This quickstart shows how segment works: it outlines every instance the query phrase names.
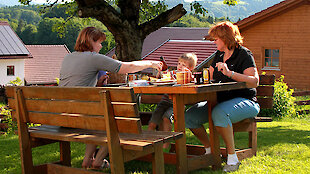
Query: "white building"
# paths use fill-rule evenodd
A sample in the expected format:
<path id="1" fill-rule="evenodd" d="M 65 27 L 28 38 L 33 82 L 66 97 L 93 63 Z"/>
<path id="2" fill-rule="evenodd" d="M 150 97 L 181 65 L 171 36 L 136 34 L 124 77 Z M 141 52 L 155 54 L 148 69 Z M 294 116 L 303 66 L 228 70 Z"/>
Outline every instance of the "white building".
<path id="1" fill-rule="evenodd" d="M 25 46 L 24 44 L 17 35 L 7 22 L 0 21 L 0 85 L 5 85 L 9 83 L 10 81 L 14 80 L 18 77 L 23 80 L 24 80 L 25 76 L 25 70 L 24 72 L 25 63 L 25 59 L 33 58 L 32 57 L 32 56 Z"/>

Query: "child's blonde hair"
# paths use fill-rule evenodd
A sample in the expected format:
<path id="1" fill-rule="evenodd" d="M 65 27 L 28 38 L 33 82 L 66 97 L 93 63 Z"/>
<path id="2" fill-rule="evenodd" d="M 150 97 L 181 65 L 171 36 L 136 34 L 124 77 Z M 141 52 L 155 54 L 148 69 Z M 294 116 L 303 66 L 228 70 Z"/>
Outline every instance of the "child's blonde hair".
<path id="1" fill-rule="evenodd" d="M 194 69 L 196 67 L 197 61 L 197 57 L 195 53 L 184 53 L 179 57 L 178 61 L 179 61 L 181 60 L 186 62 L 186 64 L 187 62 L 189 67 L 188 68 Z"/>

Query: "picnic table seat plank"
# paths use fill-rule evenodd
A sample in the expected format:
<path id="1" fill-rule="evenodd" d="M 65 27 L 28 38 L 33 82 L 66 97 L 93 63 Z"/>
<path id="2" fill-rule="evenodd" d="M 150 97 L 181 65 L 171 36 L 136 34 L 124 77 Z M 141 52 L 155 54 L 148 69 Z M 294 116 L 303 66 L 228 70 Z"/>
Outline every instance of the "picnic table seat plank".
<path id="1" fill-rule="evenodd" d="M 183 137 L 183 132 L 164 132 L 158 131 L 154 132 L 146 131 L 142 131 L 141 121 L 138 115 L 137 100 L 132 88 L 92 88 L 84 87 L 80 88 L 76 87 L 72 88 L 64 87 L 7 87 L 7 94 L 9 98 L 9 106 L 14 109 L 12 113 L 16 116 L 18 123 L 18 129 L 23 173 L 32 173 L 37 170 L 50 170 L 42 165 L 38 167 L 33 166 L 31 148 L 55 142 L 59 142 L 60 150 L 60 159 L 59 164 L 69 166 L 71 165 L 70 142 L 81 142 L 87 144 L 104 145 L 108 145 L 112 173 L 124 173 L 124 162 L 138 158 L 151 153 L 153 160 L 153 173 L 164 173 L 162 143 Z M 28 128 L 27 123 L 44 124 L 41 126 Z M 62 166 L 51 170 L 58 170 L 71 171 L 71 169 Z"/>
<path id="2" fill-rule="evenodd" d="M 64 128 L 56 126 L 42 126 L 38 127 L 33 127 L 28 129 L 32 137 L 38 138 L 42 138 L 66 141 L 75 142 L 84 142 L 82 143 L 88 142 L 94 144 L 101 144 L 103 145 L 107 143 L 107 136 L 105 131 L 96 131 L 84 129 L 78 129 Z M 182 133 L 176 132 L 165 132 L 161 131 L 156 134 L 151 131 L 144 131 L 140 134 L 122 133 L 119 134 L 121 144 L 125 149 L 132 150 L 143 150 L 143 148 L 161 141 L 165 142 L 177 139 L 182 136 Z"/>

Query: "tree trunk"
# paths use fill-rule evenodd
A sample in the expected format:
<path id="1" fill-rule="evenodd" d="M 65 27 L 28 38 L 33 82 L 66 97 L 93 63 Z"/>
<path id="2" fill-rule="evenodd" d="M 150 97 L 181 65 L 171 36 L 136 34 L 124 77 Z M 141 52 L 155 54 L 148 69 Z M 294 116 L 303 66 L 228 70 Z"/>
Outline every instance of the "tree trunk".
<path id="1" fill-rule="evenodd" d="M 139 25 L 139 11 L 141 3 L 141 0 L 119 0 L 117 5 L 121 9 L 118 11 L 109 4 L 104 0 L 76 0 L 78 7 L 79 11 L 78 12 L 80 17 L 91 17 L 96 19 L 102 22 L 114 36 L 116 43 L 116 54 L 119 60 L 124 61 L 140 60 L 141 56 L 142 48 L 144 40 L 150 33 L 180 18 L 187 13 L 185 9 L 184 9 L 182 3 L 173 8 L 164 12 L 155 18 L 149 21 Z"/>
<path id="2" fill-rule="evenodd" d="M 126 61 L 139 60 L 141 57 L 142 48 L 144 39 L 136 31 L 129 31 L 126 33 L 124 33 L 120 36 L 115 36 L 116 48 L 115 52 L 116 52 L 117 57 L 121 58 L 122 61 Z"/>

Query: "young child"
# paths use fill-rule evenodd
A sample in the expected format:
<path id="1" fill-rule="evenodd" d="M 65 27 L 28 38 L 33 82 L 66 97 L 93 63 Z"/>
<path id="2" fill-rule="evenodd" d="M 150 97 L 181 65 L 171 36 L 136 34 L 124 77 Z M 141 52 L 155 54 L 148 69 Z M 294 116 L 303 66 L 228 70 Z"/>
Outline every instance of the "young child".
<path id="1" fill-rule="evenodd" d="M 152 114 L 152 116 L 149 122 L 148 129 L 149 130 L 155 130 L 157 126 L 159 126 L 159 130 L 166 131 L 171 131 L 172 127 L 171 125 L 173 117 L 173 104 L 171 100 L 169 98 L 167 94 L 164 94 L 161 100 L 158 104 L 155 110 Z M 178 60 L 177 71 L 192 71 L 195 67 L 197 63 L 197 56 L 193 53 L 185 53 L 180 56 Z M 163 147 L 165 151 L 169 150 L 170 143 L 164 143 Z"/>

